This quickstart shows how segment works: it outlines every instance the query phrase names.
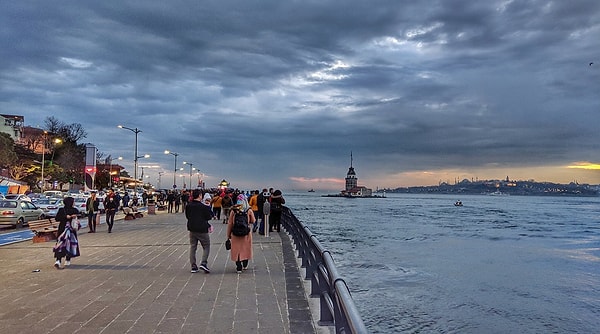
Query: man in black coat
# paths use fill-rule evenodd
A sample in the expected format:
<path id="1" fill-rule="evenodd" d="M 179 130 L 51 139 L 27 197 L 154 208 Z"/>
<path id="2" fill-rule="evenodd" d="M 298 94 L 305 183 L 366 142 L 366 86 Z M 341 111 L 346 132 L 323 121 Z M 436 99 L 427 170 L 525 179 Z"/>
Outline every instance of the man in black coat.
<path id="1" fill-rule="evenodd" d="M 210 243 L 209 230 L 211 226 L 209 222 L 212 218 L 212 211 L 210 207 L 202 203 L 202 190 L 196 189 L 192 192 L 193 200 L 186 206 L 185 213 L 187 220 L 187 228 L 189 232 L 190 246 L 189 255 L 192 273 L 198 272 L 198 268 L 202 269 L 205 273 L 209 273 L 210 270 L 207 266 L 210 249 Z M 200 243 L 203 249 L 202 259 L 199 268 L 196 263 L 196 254 L 198 241 Z"/>
<path id="2" fill-rule="evenodd" d="M 270 195 L 265 187 L 260 193 L 258 196 L 257 200 L 258 210 L 258 214 L 256 218 L 259 222 L 259 226 L 258 230 L 260 235 L 264 235 L 264 217 L 264 211 L 263 213 L 264 203 L 269 199 Z"/>

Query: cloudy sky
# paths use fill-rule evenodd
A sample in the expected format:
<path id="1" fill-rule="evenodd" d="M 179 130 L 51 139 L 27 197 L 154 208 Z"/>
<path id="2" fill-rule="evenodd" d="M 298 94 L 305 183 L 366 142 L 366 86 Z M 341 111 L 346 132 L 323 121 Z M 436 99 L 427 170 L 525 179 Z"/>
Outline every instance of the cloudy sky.
<path id="1" fill-rule="evenodd" d="M 351 154 L 360 184 L 372 188 L 435 184 L 464 179 L 510 179 L 600 184 L 600 22 L 600 0 L 546 1 L 527 0 L 487 1 L 463 0 L 415 1 L 326 1 L 265 0 L 261 1 L 94 1 L 3 1 L 0 5 L 0 114 L 24 115 L 26 125 L 43 127 L 45 117 L 52 116 L 66 123 L 81 123 L 88 133 L 86 140 L 106 155 L 125 158 L 121 163 L 133 174 L 134 132 L 116 128 L 119 124 L 139 129 L 139 154 L 150 154 L 150 158 L 139 161 L 151 183 L 157 183 L 159 171 L 163 171 L 162 187 L 172 186 L 175 156 L 164 154 L 165 149 L 178 153 L 177 169 L 185 160 L 201 171 L 208 187 L 224 178 L 243 190 L 268 186 L 285 189 L 342 189 Z M 183 178 L 177 175 L 178 188 L 183 185 Z M 189 168 L 185 168 L 185 179 L 189 181 Z"/>

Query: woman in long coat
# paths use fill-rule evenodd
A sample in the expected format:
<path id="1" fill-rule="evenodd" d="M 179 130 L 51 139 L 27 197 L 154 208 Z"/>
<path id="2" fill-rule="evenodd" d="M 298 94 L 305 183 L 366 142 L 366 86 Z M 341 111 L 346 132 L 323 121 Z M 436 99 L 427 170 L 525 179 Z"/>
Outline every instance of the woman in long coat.
<path id="1" fill-rule="evenodd" d="M 244 212 L 247 214 L 249 227 L 255 222 L 255 218 L 253 212 L 250 208 L 244 195 L 240 194 L 237 198 L 237 202 L 229 214 L 227 230 L 227 235 L 231 242 L 230 259 L 236 263 L 236 270 L 238 274 L 242 273 L 242 270 L 247 270 L 249 261 L 252 257 L 252 234 L 251 230 L 246 236 L 236 236 L 232 234 L 232 230 L 235 218 L 236 212 Z"/>
<path id="2" fill-rule="evenodd" d="M 60 267 L 62 258 L 66 256 L 65 266 L 69 266 L 71 258 L 76 257 L 80 255 L 78 241 L 77 232 L 78 226 L 72 226 L 72 224 L 76 224 L 72 219 L 76 219 L 79 213 L 78 209 L 74 208 L 74 197 L 67 197 L 63 199 L 64 207 L 59 209 L 56 216 L 56 220 L 59 221 L 58 232 L 58 239 L 56 244 L 53 248 L 56 260 L 54 265 L 58 270 Z"/>

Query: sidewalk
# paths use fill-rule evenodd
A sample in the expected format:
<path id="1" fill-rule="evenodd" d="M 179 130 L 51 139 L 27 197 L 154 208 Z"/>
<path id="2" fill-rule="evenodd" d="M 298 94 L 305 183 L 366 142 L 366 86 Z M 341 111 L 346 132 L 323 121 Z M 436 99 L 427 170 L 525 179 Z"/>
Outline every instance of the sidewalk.
<path id="1" fill-rule="evenodd" d="M 95 234 L 88 234 L 86 229 L 81 230 L 79 241 L 82 256 L 72 260 L 72 265 L 62 270 L 53 268 L 52 242 L 34 244 L 28 241 L 0 247 L 0 284 L 3 290 L 0 300 L 0 327 L 3 333 L 272 333 L 316 333 L 291 244 L 284 232 L 266 237 L 254 233 L 254 257 L 246 271 L 238 275 L 224 245 L 226 226 L 219 221 L 212 221 L 215 230 L 211 235 L 210 273 L 190 273 L 188 237 L 184 215 L 159 212 L 140 219 L 116 221 L 112 234 L 106 233 L 106 224 L 101 224 Z M 200 245 L 196 258 L 202 257 Z"/>

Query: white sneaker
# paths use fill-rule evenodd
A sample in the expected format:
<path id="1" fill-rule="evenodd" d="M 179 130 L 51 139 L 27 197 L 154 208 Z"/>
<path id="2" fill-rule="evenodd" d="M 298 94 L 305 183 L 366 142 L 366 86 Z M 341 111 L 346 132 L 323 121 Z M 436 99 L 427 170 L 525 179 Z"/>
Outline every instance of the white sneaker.
<path id="1" fill-rule="evenodd" d="M 69 266 L 71 263 L 68 259 L 65 263 L 65 266 Z"/>
<path id="2" fill-rule="evenodd" d="M 59 269 L 60 267 L 60 261 L 57 260 L 54 265 L 55 268 Z"/>

